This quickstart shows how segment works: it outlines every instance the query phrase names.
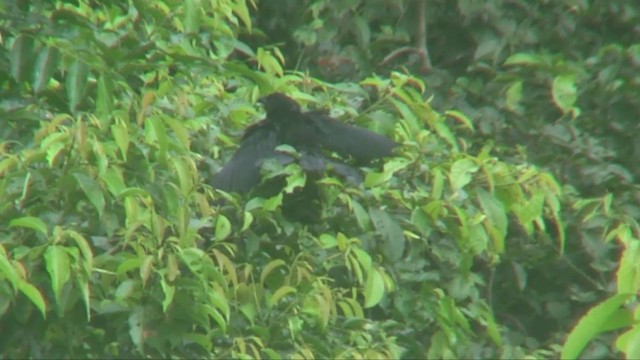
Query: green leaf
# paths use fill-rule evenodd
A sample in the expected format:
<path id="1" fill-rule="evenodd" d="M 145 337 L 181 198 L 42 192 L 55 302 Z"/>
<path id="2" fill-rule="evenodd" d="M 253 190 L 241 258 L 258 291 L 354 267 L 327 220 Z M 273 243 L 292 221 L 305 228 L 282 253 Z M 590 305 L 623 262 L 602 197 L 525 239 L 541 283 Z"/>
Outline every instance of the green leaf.
<path id="1" fill-rule="evenodd" d="M 9 222 L 9 227 L 20 227 L 29 228 L 38 231 L 48 237 L 48 233 L 47 226 L 41 219 L 34 217 L 22 217 L 13 220 Z"/>
<path id="2" fill-rule="evenodd" d="M 371 35 L 369 25 L 367 21 L 361 16 L 356 16 L 352 18 L 353 24 L 355 27 L 358 40 L 360 48 L 365 48 L 369 46 Z"/>
<path id="3" fill-rule="evenodd" d="M 369 209 L 370 216 L 377 233 L 382 237 L 382 244 L 381 244 L 383 253 L 388 260 L 392 262 L 399 260 L 402 256 L 404 251 L 406 240 L 404 236 L 403 231 L 399 224 L 385 211 L 378 208 L 372 208 Z"/>
<path id="4" fill-rule="evenodd" d="M 201 1 L 197 0 L 186 0 L 184 3 L 184 29 L 185 33 L 192 34 L 198 33 L 200 28 L 200 24 L 201 6 Z"/>
<path id="5" fill-rule="evenodd" d="M 15 39 L 13 43 L 9 59 L 11 75 L 18 84 L 22 83 L 24 81 L 31 82 L 31 75 L 30 70 L 32 69 L 33 59 L 33 51 L 34 37 L 30 34 L 27 35 L 23 34 L 19 34 Z"/>
<path id="6" fill-rule="evenodd" d="M 640 290 L 640 242 L 631 235 L 631 231 L 627 228 L 625 232 L 630 239 L 627 241 L 623 241 L 624 246 L 624 250 L 621 257 L 616 275 L 617 291 L 620 293 L 638 293 Z"/>
<path id="7" fill-rule="evenodd" d="M 621 306 L 634 295 L 632 294 L 617 294 L 595 306 L 585 315 L 581 318 L 576 326 L 569 334 L 562 350 L 561 359 L 577 359 L 592 339 L 602 332 L 620 329 L 631 324 L 633 320 L 631 313 L 627 311 L 621 311 Z M 612 321 L 617 325 L 612 328 L 608 326 Z"/>
<path id="8" fill-rule="evenodd" d="M 53 47 L 47 47 L 42 49 L 39 54 L 35 64 L 33 80 L 33 88 L 35 93 L 38 94 L 43 91 L 46 87 L 53 73 L 55 66 L 57 62 L 57 49 Z"/>
<path id="9" fill-rule="evenodd" d="M 196 172 L 195 166 L 191 166 L 191 159 L 187 157 L 179 156 L 172 159 L 173 164 L 177 174 L 180 185 L 180 190 L 184 196 L 188 196 L 193 189 L 194 185 L 193 178 L 192 174 Z"/>
<path id="10" fill-rule="evenodd" d="M 133 343 L 136 347 L 140 353 L 144 353 L 144 309 L 142 306 L 138 306 L 131 311 L 128 322 L 129 326 L 129 334 Z"/>
<path id="11" fill-rule="evenodd" d="M 265 200 L 262 206 L 264 210 L 271 212 L 276 210 L 282 203 L 283 195 L 282 193 L 278 193 L 278 194 L 269 198 Z"/>
<path id="12" fill-rule="evenodd" d="M 72 113 L 76 111 L 78 106 L 82 100 L 86 93 L 86 85 L 88 81 L 89 68 L 84 61 L 76 60 L 72 64 L 69 69 L 66 79 L 66 87 L 67 97 L 69 101 L 69 107 Z"/>
<path id="13" fill-rule="evenodd" d="M 640 359 L 640 324 L 636 324 L 632 329 L 621 335 L 620 335 L 616 341 L 616 348 L 620 351 L 624 353 L 626 359 Z M 640 308 L 639 306 L 636 311 Z"/>
<path id="14" fill-rule="evenodd" d="M 190 136 L 189 132 L 183 123 L 174 118 L 166 117 L 164 120 L 166 123 L 172 130 L 176 137 L 180 142 L 183 146 L 185 150 L 189 150 L 191 146 Z"/>
<path id="15" fill-rule="evenodd" d="M 191 342 L 200 346 L 206 351 L 210 352 L 213 347 L 210 336 L 204 334 L 194 333 L 186 333 L 180 336 L 186 344 L 187 343 Z"/>
<path id="16" fill-rule="evenodd" d="M 107 121 L 113 113 L 114 109 L 113 87 L 113 83 L 111 79 L 107 77 L 106 73 L 102 73 L 98 79 L 97 85 L 96 106 L 96 116 L 100 119 L 103 126 L 107 126 Z"/>
<path id="17" fill-rule="evenodd" d="M 546 63 L 545 59 L 542 56 L 535 54 L 516 53 L 508 57 L 504 64 L 505 66 L 514 65 L 519 65 L 536 66 L 545 65 Z"/>
<path id="18" fill-rule="evenodd" d="M 503 206 L 496 198 L 480 187 L 477 191 L 477 195 L 482 208 L 486 217 L 483 223 L 492 240 L 494 253 L 503 254 L 505 247 L 505 240 L 507 232 L 508 220 L 507 215 Z"/>
<path id="19" fill-rule="evenodd" d="M 298 292 L 296 290 L 294 287 L 288 286 L 283 286 L 274 292 L 274 293 L 268 300 L 268 304 L 269 308 L 271 308 L 276 304 L 284 297 L 290 294 L 294 294 Z"/>
<path id="20" fill-rule="evenodd" d="M 267 265 L 265 265 L 261 273 L 260 277 L 260 281 L 263 285 L 264 284 L 266 277 L 274 270 L 279 267 L 287 265 L 285 261 L 281 259 L 271 260 Z"/>
<path id="21" fill-rule="evenodd" d="M 167 130 L 161 118 L 157 117 L 146 117 L 145 125 L 146 140 L 148 144 L 158 145 L 158 157 L 161 159 L 167 158 L 166 157 L 168 149 L 168 137 Z"/>
<path id="22" fill-rule="evenodd" d="M 215 231 L 215 237 L 216 241 L 222 241 L 224 240 L 230 235 L 231 231 L 231 224 L 229 220 L 223 215 L 219 214 L 216 220 Z"/>
<path id="23" fill-rule="evenodd" d="M 243 214 L 244 214 L 243 219 L 243 225 L 240 231 L 243 232 L 248 229 L 253 222 L 254 218 L 252 214 L 250 212 L 244 211 Z"/>
<path id="24" fill-rule="evenodd" d="M 371 222 L 369 216 L 363 206 L 357 201 L 352 199 L 351 204 L 352 208 L 359 226 L 363 230 L 369 230 L 371 226 Z"/>
<path id="25" fill-rule="evenodd" d="M 384 294 L 385 290 L 383 276 L 379 273 L 377 269 L 372 269 L 368 273 L 367 279 L 365 285 L 364 293 L 365 301 L 364 308 L 370 308 L 378 304 L 382 298 Z"/>
<path id="26" fill-rule="evenodd" d="M 90 271 L 92 270 L 93 266 L 93 253 L 91 247 L 88 242 L 81 234 L 76 232 L 72 230 L 67 230 L 66 233 L 75 241 L 83 256 L 84 262 L 88 271 L 86 275 L 90 275 Z"/>
<path id="27" fill-rule="evenodd" d="M 44 256 L 46 267 L 51 279 L 51 286 L 57 303 L 60 307 L 61 303 L 62 288 L 70 278 L 70 261 L 68 253 L 64 247 L 56 245 L 50 245 L 44 253 Z"/>
<path id="28" fill-rule="evenodd" d="M 154 259 L 153 255 L 146 255 L 143 259 L 140 266 L 140 277 L 142 280 L 143 286 L 147 286 L 146 285 L 153 269 Z"/>
<path id="29" fill-rule="evenodd" d="M 233 11 L 242 21 L 247 28 L 249 33 L 253 32 L 252 31 L 252 25 L 250 13 L 246 1 L 231 1 L 231 7 Z"/>
<path id="30" fill-rule="evenodd" d="M 169 284 L 163 276 L 161 279 L 161 286 L 164 296 L 164 298 L 162 304 L 163 312 L 166 313 L 173 302 L 174 297 L 176 289 L 177 288 L 173 285 Z"/>
<path id="31" fill-rule="evenodd" d="M 90 292 L 89 283 L 88 279 L 83 276 L 78 276 L 76 279 L 76 285 L 79 290 L 81 294 L 82 300 L 85 306 L 85 312 L 87 321 L 91 321 L 91 307 Z"/>
<path id="32" fill-rule="evenodd" d="M 101 176 L 102 181 L 106 184 L 109 191 L 113 196 L 117 196 L 122 193 L 126 186 L 121 176 L 115 168 L 111 167 L 106 170 Z"/>
<path id="33" fill-rule="evenodd" d="M 0 273 L 4 278 L 8 278 L 11 284 L 15 289 L 22 280 L 19 276 L 7 255 L 6 251 L 0 243 Z"/>
<path id="34" fill-rule="evenodd" d="M 453 163 L 450 170 L 449 179 L 452 188 L 456 191 L 460 189 L 471 182 L 472 177 L 471 174 L 475 173 L 479 168 L 476 163 L 469 159 L 460 159 Z"/>
<path id="35" fill-rule="evenodd" d="M 472 120 L 463 113 L 459 111 L 453 110 L 449 110 L 444 112 L 445 115 L 451 117 L 456 120 L 463 124 L 468 129 L 473 131 L 475 129 L 474 128 Z"/>
<path id="36" fill-rule="evenodd" d="M 217 321 L 220 326 L 226 328 L 226 323 L 229 319 L 230 315 L 230 306 L 228 301 L 226 297 L 222 294 L 214 290 L 208 292 L 208 297 L 209 303 L 213 305 L 216 309 L 221 311 L 223 316 L 224 316 L 223 321 Z"/>
<path id="37" fill-rule="evenodd" d="M 573 108 L 577 99 L 577 89 L 573 75 L 559 75 L 554 78 L 552 86 L 552 97 L 555 103 L 560 109 L 565 114 L 573 110 Z"/>
<path id="38" fill-rule="evenodd" d="M 78 184 L 85 194 L 91 203 L 96 209 L 99 217 L 102 217 L 105 206 L 105 199 L 102 190 L 93 178 L 88 175 L 84 173 L 77 172 L 73 174 Z"/>
<path id="39" fill-rule="evenodd" d="M 29 283 L 25 281 L 20 281 L 18 285 L 18 290 L 26 296 L 40 311 L 43 317 L 46 318 L 46 303 L 40 291 L 36 287 Z"/>
<path id="40" fill-rule="evenodd" d="M 127 157 L 130 141 L 128 129 L 126 123 L 119 121 L 111 126 L 111 132 L 120 151 L 123 160 L 127 162 Z"/>
<path id="41" fill-rule="evenodd" d="M 508 110 L 518 113 L 521 113 L 522 107 L 520 104 L 522 97 L 523 81 L 519 80 L 520 81 L 515 81 L 510 85 L 505 94 L 505 105 Z"/>
<path id="42" fill-rule="evenodd" d="M 372 172 L 368 173 L 366 177 L 364 182 L 366 187 L 373 187 L 381 184 L 388 181 L 392 178 L 395 173 L 407 167 L 411 163 L 408 159 L 400 158 L 393 158 L 384 164 L 382 173 Z"/>

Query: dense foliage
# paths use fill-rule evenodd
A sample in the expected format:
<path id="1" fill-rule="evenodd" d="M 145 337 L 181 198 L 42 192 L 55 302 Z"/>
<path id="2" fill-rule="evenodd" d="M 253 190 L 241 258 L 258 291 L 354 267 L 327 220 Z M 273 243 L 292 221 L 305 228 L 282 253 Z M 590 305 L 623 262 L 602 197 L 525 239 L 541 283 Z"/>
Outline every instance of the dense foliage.
<path id="1" fill-rule="evenodd" d="M 277 0 L 50 2 L 9 0 L 0 4 L 0 286 L 0 354 L 9 358 L 177 357 L 182 358 L 512 358 L 639 357 L 640 238 L 637 176 L 640 53 L 639 6 L 632 2 L 517 1 Z M 227 194 L 210 188 L 209 179 L 233 153 L 245 127 L 263 116 L 255 100 L 274 91 L 286 92 L 309 109 L 330 109 L 333 116 L 394 138 L 401 146 L 394 156 L 367 169 L 364 184 L 357 186 L 333 177 L 310 178 L 295 163 L 275 171 L 288 185 L 272 198 Z M 282 210 L 284 203 L 311 181 L 318 183 L 321 208 L 316 222 L 298 222 Z"/>

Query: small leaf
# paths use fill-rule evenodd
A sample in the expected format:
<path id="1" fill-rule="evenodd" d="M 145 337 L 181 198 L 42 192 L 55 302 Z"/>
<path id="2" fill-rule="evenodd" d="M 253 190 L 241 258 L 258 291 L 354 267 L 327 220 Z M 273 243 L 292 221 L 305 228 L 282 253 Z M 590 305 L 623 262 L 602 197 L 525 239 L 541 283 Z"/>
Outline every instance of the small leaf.
<path id="1" fill-rule="evenodd" d="M 634 295 L 632 294 L 619 294 L 613 296 L 606 300 L 595 306 L 585 315 L 581 318 L 575 328 L 570 332 L 564 345 L 560 357 L 563 359 L 577 359 L 590 341 L 599 334 L 606 331 L 616 330 L 627 326 L 633 322 L 632 314 L 628 311 L 620 312 L 622 305 Z M 620 322 L 613 329 L 605 325 L 616 317 L 620 317 Z"/>
<path id="2" fill-rule="evenodd" d="M 34 70 L 33 83 L 33 88 L 36 95 L 43 91 L 46 87 L 53 73 L 55 65 L 57 61 L 57 55 L 58 51 L 53 47 L 46 47 L 40 51 L 40 53 L 37 58 Z"/>
<path id="3" fill-rule="evenodd" d="M 34 37 L 31 35 L 20 34 L 15 39 L 13 43 L 9 59 L 10 62 L 11 74 L 15 81 L 19 84 L 25 81 L 29 82 L 31 79 L 30 72 L 33 62 L 33 42 Z"/>
<path id="4" fill-rule="evenodd" d="M 30 228 L 34 230 L 38 231 L 48 237 L 47 225 L 41 219 L 34 217 L 22 217 L 9 222 L 9 227 L 21 227 Z"/>
<path id="5" fill-rule="evenodd" d="M 520 53 L 516 53 L 508 57 L 504 64 L 505 66 L 514 65 L 530 65 L 528 66 L 536 65 L 540 66 L 541 65 L 545 65 L 545 59 L 539 55 L 533 54 Z"/>
<path id="6" fill-rule="evenodd" d="M 177 174 L 180 185 L 180 190 L 182 194 L 186 196 L 190 193 L 194 186 L 194 180 L 192 174 L 196 172 L 195 166 L 191 166 L 191 158 L 181 156 L 173 158 L 173 164 Z"/>
<path id="7" fill-rule="evenodd" d="M 169 125 L 176 137 L 184 147 L 187 150 L 189 150 L 191 145 L 190 140 L 190 136 L 189 132 L 183 122 L 179 121 L 174 118 L 167 117 L 163 120 Z"/>
<path id="8" fill-rule="evenodd" d="M 186 0 L 184 3 L 184 29 L 185 33 L 192 34 L 198 33 L 200 28 L 201 3 L 199 0 Z"/>
<path id="9" fill-rule="evenodd" d="M 111 126 L 111 132 L 118 147 L 120 151 L 123 160 L 127 161 L 128 150 L 130 143 L 129 133 L 126 124 L 123 122 L 119 121 Z"/>
<path id="10" fill-rule="evenodd" d="M 76 279 L 76 286 L 80 291 L 83 302 L 85 306 L 85 312 L 87 321 L 91 321 L 91 307 L 90 292 L 88 279 L 83 276 L 78 276 Z"/>
<path id="11" fill-rule="evenodd" d="M 86 174 L 79 172 L 72 174 L 78 183 L 78 184 L 85 194 L 91 203 L 96 209 L 100 218 L 102 216 L 105 206 L 105 199 L 102 190 L 93 178 Z"/>
<path id="12" fill-rule="evenodd" d="M 377 232 L 382 238 L 382 251 L 384 255 L 389 261 L 394 262 L 400 259 L 404 251 L 406 240 L 404 236 L 403 231 L 399 224 L 388 213 L 381 209 L 372 207 L 369 210 L 370 217 Z"/>
<path id="13" fill-rule="evenodd" d="M 164 294 L 164 298 L 162 303 L 163 313 L 167 313 L 168 310 L 173 301 L 176 289 L 174 285 L 170 285 L 163 276 L 161 282 L 161 287 L 162 289 Z"/>
<path id="14" fill-rule="evenodd" d="M 143 307 L 139 306 L 132 310 L 129 316 L 129 334 L 133 343 L 137 349 L 140 353 L 144 353 L 144 311 Z"/>
<path id="15" fill-rule="evenodd" d="M 216 222 L 215 229 L 215 237 L 216 241 L 222 241 L 224 240 L 228 237 L 231 232 L 231 224 L 229 220 L 223 215 L 218 215 Z"/>
<path id="16" fill-rule="evenodd" d="M 450 111 L 445 111 L 444 114 L 458 121 L 464 125 L 470 130 L 474 130 L 474 128 L 473 123 L 469 117 L 468 117 L 463 113 L 459 111 L 453 110 L 448 110 Z"/>
<path id="17" fill-rule="evenodd" d="M 150 276 L 153 269 L 154 258 L 152 255 L 149 255 L 145 256 L 140 267 L 140 276 L 142 280 L 143 284 L 143 286 L 145 286 Z"/>
<path id="18" fill-rule="evenodd" d="M 41 293 L 36 287 L 29 283 L 25 281 L 21 281 L 18 285 L 18 290 L 26 296 L 40 311 L 43 317 L 46 318 L 46 304 L 44 298 Z"/>
<path id="19" fill-rule="evenodd" d="M 20 281 L 22 281 L 11 262 L 7 255 L 6 251 L 0 243 L 0 273 L 5 279 L 8 278 L 11 284 L 16 289 Z"/>
<path id="20" fill-rule="evenodd" d="M 272 271 L 281 266 L 285 266 L 286 264 L 285 260 L 280 259 L 276 259 L 269 262 L 263 269 L 261 273 L 260 280 L 260 282 L 264 284 L 264 282 L 266 278 Z"/>
<path id="21" fill-rule="evenodd" d="M 505 105 L 508 110 L 518 113 L 522 112 L 522 107 L 520 104 L 522 97 L 523 81 L 519 80 L 520 81 L 515 81 L 510 85 L 505 94 Z"/>
<path id="22" fill-rule="evenodd" d="M 573 75 L 559 75 L 554 78 L 552 86 L 552 95 L 554 102 L 560 109 L 565 114 L 571 111 L 573 108 L 577 99 L 577 89 Z"/>
<path id="23" fill-rule="evenodd" d="M 368 214 L 364 208 L 360 203 L 355 200 L 351 200 L 352 208 L 359 226 L 363 230 L 369 230 L 371 226 L 371 221 Z"/>
<path id="24" fill-rule="evenodd" d="M 382 298 L 385 292 L 384 281 L 382 276 L 377 269 L 372 269 L 369 271 L 365 285 L 364 293 L 365 301 L 364 308 L 370 308 L 378 304 Z"/>
<path id="25" fill-rule="evenodd" d="M 122 193 L 126 186 L 119 172 L 114 168 L 109 168 L 102 174 L 101 179 L 106 185 L 109 191 L 113 196 L 117 196 Z"/>
<path id="26" fill-rule="evenodd" d="M 163 122 L 161 118 L 155 117 L 149 117 L 145 123 L 148 126 L 145 126 L 146 140 L 148 144 L 157 145 L 159 151 L 158 156 L 159 158 L 164 159 L 166 156 L 168 149 L 168 138 L 167 129 Z"/>
<path id="27" fill-rule="evenodd" d="M 51 286 L 57 303 L 60 307 L 61 303 L 62 288 L 70 278 L 70 261 L 69 256 L 65 249 L 62 246 L 52 245 L 45 250 L 44 256 L 47 272 L 49 273 L 51 280 Z"/>
<path id="28" fill-rule="evenodd" d="M 72 113 L 76 111 L 78 106 L 84 97 L 86 92 L 86 87 L 88 80 L 89 69 L 87 65 L 84 61 L 77 60 L 72 63 L 69 69 L 66 79 L 66 87 L 67 97 L 69 101 L 69 107 Z"/>
<path id="29" fill-rule="evenodd" d="M 114 109 L 113 88 L 113 82 L 103 72 L 98 79 L 97 85 L 96 106 L 96 116 L 100 119 L 102 124 L 106 127 L 107 121 L 113 113 Z"/>
<path id="30" fill-rule="evenodd" d="M 270 308 L 272 307 L 279 301 L 284 297 L 289 294 L 293 294 L 297 293 L 296 289 L 294 287 L 288 286 L 284 286 L 280 288 L 268 299 L 268 305 Z"/>
<path id="31" fill-rule="evenodd" d="M 507 215 L 503 206 L 496 198 L 480 187 L 477 191 L 478 199 L 486 217 L 483 223 L 485 228 L 492 239 L 493 249 L 497 254 L 503 254 L 505 247 L 505 238 L 506 240 L 508 222 Z"/>
<path id="32" fill-rule="evenodd" d="M 243 224 L 242 229 L 241 227 L 241 232 L 243 232 L 248 229 L 253 222 L 254 218 L 252 214 L 250 212 L 244 211 Z"/>
<path id="33" fill-rule="evenodd" d="M 252 25 L 250 13 L 246 1 L 231 1 L 231 7 L 233 11 L 242 21 L 247 28 L 249 33 L 253 32 L 252 31 Z"/>
<path id="34" fill-rule="evenodd" d="M 224 317 L 223 326 L 219 321 L 219 325 L 226 327 L 226 321 L 228 321 L 230 316 L 230 306 L 228 301 L 226 297 L 222 294 L 214 290 L 208 292 L 208 297 L 209 303 L 213 305 L 217 309 L 221 311 Z"/>
<path id="35" fill-rule="evenodd" d="M 472 178 L 471 175 L 477 171 L 479 167 L 472 160 L 468 159 L 460 159 L 452 164 L 449 176 L 449 180 L 453 189 L 457 191 L 459 189 L 470 183 Z"/>

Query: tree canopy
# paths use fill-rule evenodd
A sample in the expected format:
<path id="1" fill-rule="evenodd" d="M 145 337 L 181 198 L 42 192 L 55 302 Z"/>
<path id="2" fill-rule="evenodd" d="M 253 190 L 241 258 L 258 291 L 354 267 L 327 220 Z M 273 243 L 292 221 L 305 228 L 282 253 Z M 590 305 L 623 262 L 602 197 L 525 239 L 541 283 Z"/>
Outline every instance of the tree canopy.
<path id="1" fill-rule="evenodd" d="M 6 358 L 573 358 L 640 358 L 640 247 L 639 206 L 640 146 L 640 5 L 632 1 L 300 0 L 10 1 L 0 3 L 0 352 Z M 384 134 L 399 144 L 392 156 L 367 166 L 360 186 L 328 172 L 320 178 L 309 176 L 299 162 L 263 166 L 264 176 L 284 178 L 283 186 L 270 195 L 228 193 L 211 188 L 211 179 L 233 155 L 245 129 L 265 116 L 256 100 L 275 91 L 287 94 L 308 110 L 325 110 L 338 120 Z M 297 221 L 284 207 L 295 198 L 294 212 L 310 207 L 306 184 L 313 182 L 319 211 L 314 222 Z"/>

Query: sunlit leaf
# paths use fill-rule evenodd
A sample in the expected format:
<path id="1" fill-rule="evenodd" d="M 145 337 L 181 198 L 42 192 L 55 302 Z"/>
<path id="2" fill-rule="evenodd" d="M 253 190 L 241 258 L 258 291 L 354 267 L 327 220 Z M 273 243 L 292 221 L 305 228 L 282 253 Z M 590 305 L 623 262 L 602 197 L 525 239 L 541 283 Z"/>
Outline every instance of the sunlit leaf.
<path id="1" fill-rule="evenodd" d="M 630 311 L 620 308 L 633 294 L 618 294 L 611 297 L 590 309 L 588 313 L 581 318 L 578 323 L 569 334 L 562 350 L 561 359 L 577 359 L 588 344 L 595 336 L 606 331 L 618 330 L 631 324 L 633 320 Z"/>
<path id="2" fill-rule="evenodd" d="M 364 307 L 367 308 L 373 307 L 379 303 L 383 296 L 385 291 L 384 282 L 383 278 L 377 269 L 371 269 L 373 270 L 368 272 L 364 290 L 365 302 Z"/>

